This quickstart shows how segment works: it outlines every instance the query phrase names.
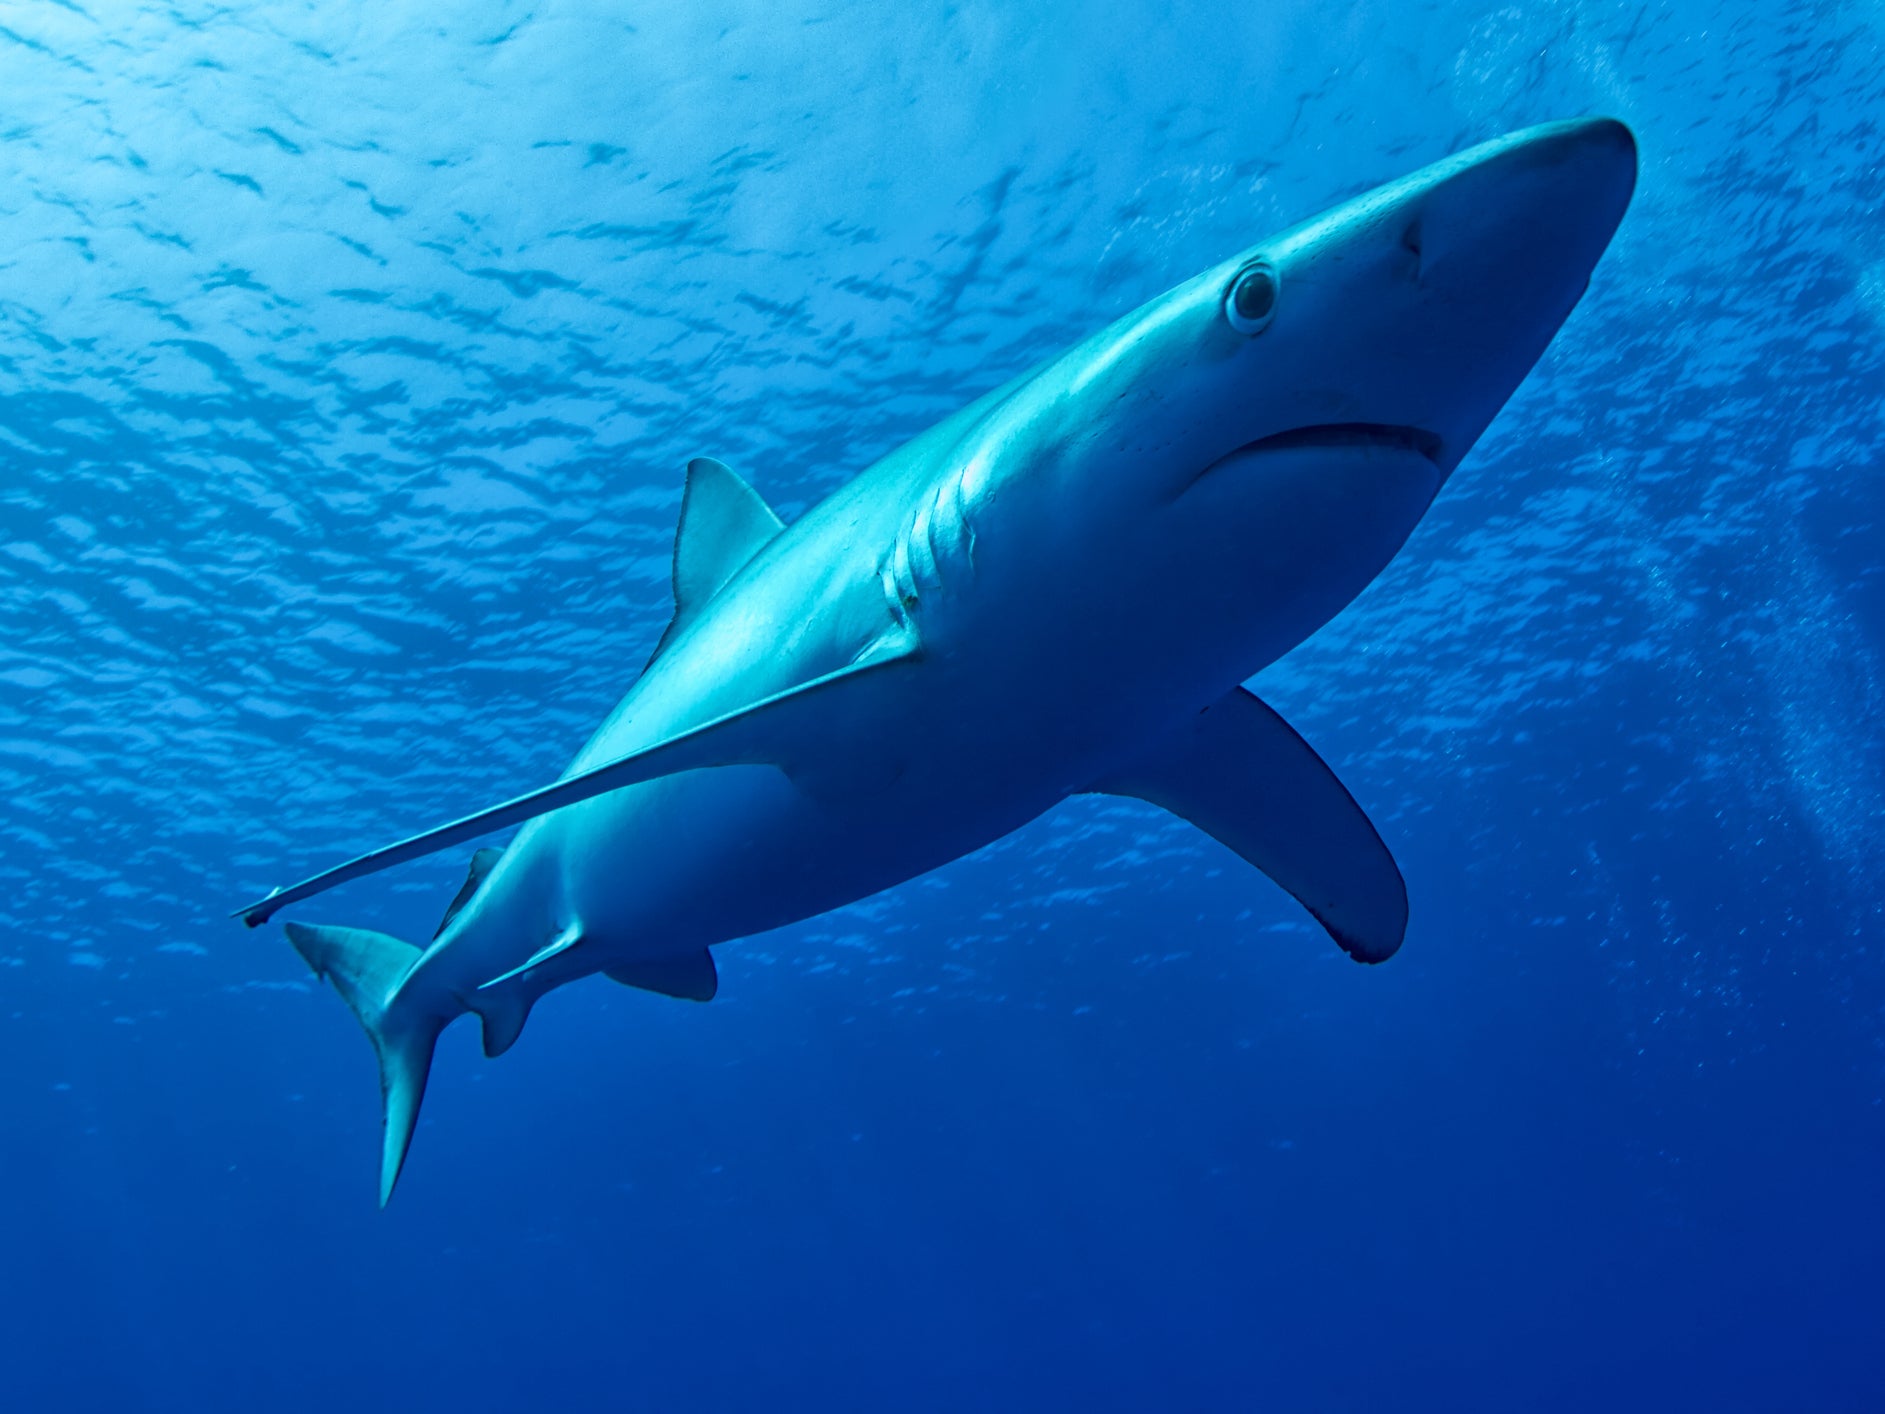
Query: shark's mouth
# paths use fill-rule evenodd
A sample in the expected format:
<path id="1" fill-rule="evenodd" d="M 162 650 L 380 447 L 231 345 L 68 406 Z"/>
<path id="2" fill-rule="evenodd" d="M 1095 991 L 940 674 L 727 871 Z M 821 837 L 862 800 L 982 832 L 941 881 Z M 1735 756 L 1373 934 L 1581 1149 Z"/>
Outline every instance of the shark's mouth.
<path id="1" fill-rule="evenodd" d="M 1205 467 L 1186 483 L 1186 490 L 1223 471 L 1233 474 L 1264 454 L 1306 450 L 1325 452 L 1335 456 L 1354 451 L 1399 454 L 1401 468 L 1412 470 L 1404 459 L 1408 454 L 1417 457 L 1443 479 L 1450 468 L 1443 459 L 1444 449 L 1440 436 L 1413 426 L 1371 423 L 1333 423 L 1309 425 L 1286 430 L 1242 445 Z"/>
<path id="2" fill-rule="evenodd" d="M 1373 447 L 1414 452 L 1439 466 L 1443 444 L 1437 435 L 1417 427 L 1371 423 L 1337 423 L 1313 425 L 1286 430 L 1244 445 L 1230 456 L 1235 457 L 1276 450 L 1323 448 Z"/>

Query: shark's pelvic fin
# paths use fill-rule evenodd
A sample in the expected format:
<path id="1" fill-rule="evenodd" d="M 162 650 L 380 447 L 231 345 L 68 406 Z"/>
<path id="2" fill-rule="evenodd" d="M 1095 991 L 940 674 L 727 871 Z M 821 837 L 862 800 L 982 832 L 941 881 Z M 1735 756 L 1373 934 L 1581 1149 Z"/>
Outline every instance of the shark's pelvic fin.
<path id="1" fill-rule="evenodd" d="M 521 963 L 479 985 L 478 990 L 483 993 L 515 978 L 570 950 L 582 941 L 583 934 L 580 925 L 572 924 L 560 932 L 555 938 Z"/>
<path id="2" fill-rule="evenodd" d="M 433 936 L 435 940 L 440 937 L 456 916 L 473 897 L 503 852 L 500 848 L 488 847 L 475 852 L 470 863 L 466 879 L 447 909 Z"/>
<path id="3" fill-rule="evenodd" d="M 1245 858 L 1302 903 L 1351 957 L 1375 964 L 1394 954 L 1403 940 L 1409 910 L 1404 883 L 1392 856 L 1364 812 L 1320 757 L 1278 714 L 1241 687 L 1217 701 L 1135 763 L 1094 785 L 1094 791 L 1142 799 L 1188 820 Z"/>
<path id="4" fill-rule="evenodd" d="M 606 973 L 609 978 L 624 985 L 655 992 L 672 997 L 702 1002 L 711 1001 L 717 992 L 717 971 L 709 951 L 704 949 L 693 955 L 636 961 L 609 968 Z"/>
<path id="5" fill-rule="evenodd" d="M 614 790 L 683 771 L 727 765 L 773 765 L 790 771 L 807 739 L 853 730 L 856 724 L 841 711 L 832 713 L 830 693 L 850 682 L 916 658 L 921 644 L 912 631 L 896 626 L 868 646 L 852 663 L 719 717 L 649 747 L 490 808 L 356 858 L 237 910 L 233 915 L 254 928 L 280 909 L 343 883 Z"/>
<path id="6" fill-rule="evenodd" d="M 383 1139 L 380 1190 L 381 1207 L 389 1200 L 402 1168 L 422 1100 L 441 1020 L 400 1004 L 401 986 L 422 951 L 396 938 L 362 929 L 290 923 L 285 926 L 290 941 L 317 976 L 331 983 L 353 1011 L 373 1045 L 379 1060 L 383 1108 Z"/>
<path id="7" fill-rule="evenodd" d="M 786 527 L 751 485 L 722 463 L 710 458 L 695 458 L 688 466 L 672 562 L 672 586 L 676 610 L 656 649 L 651 662 L 693 620 L 728 581 Z"/>

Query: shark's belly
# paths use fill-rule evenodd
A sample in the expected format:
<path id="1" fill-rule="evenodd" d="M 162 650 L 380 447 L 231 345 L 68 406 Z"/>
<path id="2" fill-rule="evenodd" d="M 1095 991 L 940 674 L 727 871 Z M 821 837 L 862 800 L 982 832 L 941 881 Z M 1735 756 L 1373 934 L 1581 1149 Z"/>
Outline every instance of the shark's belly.
<path id="1" fill-rule="evenodd" d="M 865 898 L 991 842 L 1048 809 L 1062 795 L 1043 777 L 949 784 L 934 770 L 905 774 L 874 789 L 813 792 L 771 767 L 729 767 L 680 775 L 572 808 L 535 846 L 554 851 L 563 915 L 581 923 L 586 964 L 594 970 L 612 960 L 670 955 L 777 928 Z"/>

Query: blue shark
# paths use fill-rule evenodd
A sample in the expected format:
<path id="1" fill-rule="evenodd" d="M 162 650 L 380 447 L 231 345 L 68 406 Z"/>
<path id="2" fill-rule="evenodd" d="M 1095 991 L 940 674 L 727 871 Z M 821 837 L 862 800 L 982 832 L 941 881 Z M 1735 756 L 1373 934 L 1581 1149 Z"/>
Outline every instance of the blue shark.
<path id="1" fill-rule="evenodd" d="M 1636 184 L 1636 144 L 1624 125 L 1601 117 L 1530 128 L 1478 146 L 1348 201 L 1229 257 L 982 397 L 887 455 L 789 526 L 730 468 L 704 457 L 688 465 L 673 559 L 674 616 L 651 661 L 558 781 L 336 867 L 237 911 L 250 926 L 344 881 L 520 824 L 506 849 L 481 848 L 435 936 L 425 947 L 367 930 L 289 921 L 292 946 L 350 1005 L 379 1055 L 384 1103 L 380 1203 L 388 1201 L 403 1167 L 440 1030 L 463 1013 L 478 1015 L 488 1056 L 510 1048 L 541 995 L 597 972 L 632 987 L 705 1002 L 718 987 L 710 947 L 810 917 L 892 887 L 998 839 L 1080 792 L 1137 798 L 1193 823 L 1280 885 L 1357 961 L 1377 964 L 1401 946 L 1409 913 L 1402 875 L 1368 816 L 1311 747 L 1243 684 L 1330 620 L 1382 571 L 1573 310 L 1621 220 Z"/>

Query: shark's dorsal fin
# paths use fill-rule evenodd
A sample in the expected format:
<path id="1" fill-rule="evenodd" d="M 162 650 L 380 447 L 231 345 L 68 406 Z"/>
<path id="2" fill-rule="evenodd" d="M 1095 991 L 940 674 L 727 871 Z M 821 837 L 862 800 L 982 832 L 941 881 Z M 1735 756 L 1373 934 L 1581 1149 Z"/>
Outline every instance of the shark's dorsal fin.
<path id="1" fill-rule="evenodd" d="M 476 851 L 472 857 L 466 879 L 447 909 L 433 936 L 438 938 L 475 894 L 503 852 L 501 848 L 487 847 Z"/>
<path id="2" fill-rule="evenodd" d="M 784 530 L 784 524 L 752 487 L 723 463 L 711 458 L 695 458 L 688 466 L 672 564 L 672 581 L 677 623 L 695 614 L 768 543 Z"/>
<path id="3" fill-rule="evenodd" d="M 1137 798 L 1162 807 L 1199 827 L 1257 867 L 1304 905 L 1352 958 L 1368 964 L 1383 961 L 1400 947 L 1408 917 L 1406 888 L 1391 854 L 1361 808 L 1315 751 L 1274 710 L 1240 687 L 1214 703 L 1129 766 L 1096 783 L 1094 791 Z"/>
<path id="4" fill-rule="evenodd" d="M 711 1001 L 717 991 L 717 972 L 709 950 L 703 949 L 697 954 L 637 961 L 608 968 L 605 975 L 621 984 L 673 997 L 701 1002 Z"/>
<path id="5" fill-rule="evenodd" d="M 733 576 L 786 527 L 746 480 L 714 458 L 696 458 L 689 462 L 673 553 L 671 579 L 676 611 L 648 661 L 652 663 Z"/>

